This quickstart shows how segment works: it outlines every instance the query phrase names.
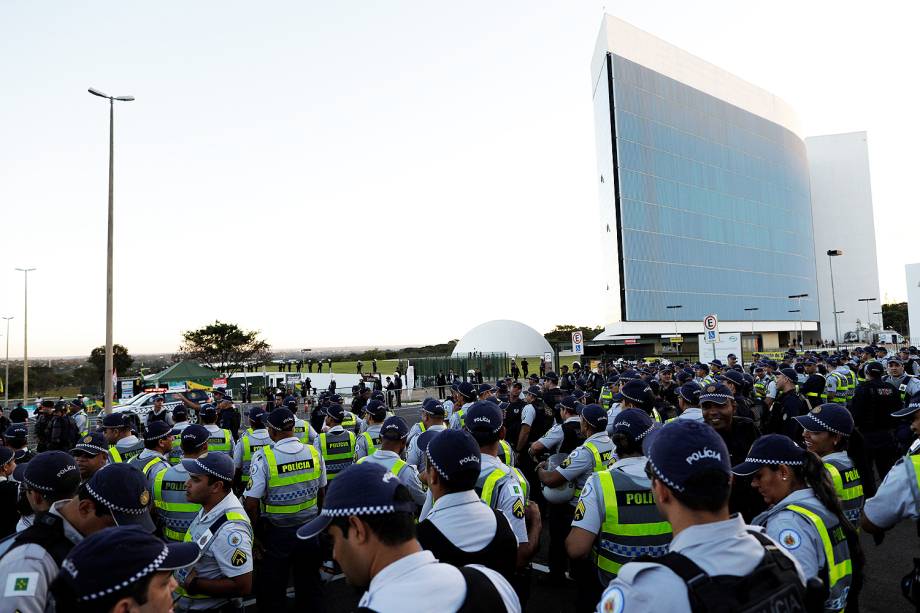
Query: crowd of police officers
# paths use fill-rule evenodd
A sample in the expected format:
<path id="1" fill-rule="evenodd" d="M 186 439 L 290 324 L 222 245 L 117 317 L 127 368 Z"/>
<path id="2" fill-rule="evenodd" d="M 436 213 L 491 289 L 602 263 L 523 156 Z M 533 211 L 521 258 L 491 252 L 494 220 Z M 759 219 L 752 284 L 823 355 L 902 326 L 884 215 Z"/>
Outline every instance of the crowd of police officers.
<path id="1" fill-rule="evenodd" d="M 880 537 L 903 518 L 920 519 L 920 356 L 915 348 L 860 347 L 851 351 L 788 353 L 778 362 L 757 355 L 745 366 L 733 355 L 707 363 L 602 361 L 494 384 L 455 380 L 445 401 L 427 397 L 412 423 L 391 414 L 381 392 L 357 387 L 349 406 L 339 394 L 323 393 L 301 419 L 296 398 L 279 391 L 267 405 L 249 408 L 244 423 L 225 390 L 214 389 L 214 402 L 164 409 L 161 397 L 142 421 L 127 413 L 107 414 L 92 427 L 80 402 L 40 407 L 35 416 L 13 410 L 0 449 L 0 585 L 3 611 L 239 611 L 251 595 L 260 611 L 284 611 L 292 587 L 298 610 L 333 609 L 323 598 L 323 581 L 339 572 L 364 591 L 359 611 L 520 611 L 528 604 L 541 540 L 548 535 L 548 573 L 540 582 L 577 586 L 576 611 L 728 611 L 759 610 L 858 611 L 865 564 L 857 530 Z M 46 429 L 48 411 L 70 417 L 78 432 L 72 449 L 28 449 L 30 430 Z M 906 575 L 901 588 L 914 607 L 920 603 L 919 567 Z"/>

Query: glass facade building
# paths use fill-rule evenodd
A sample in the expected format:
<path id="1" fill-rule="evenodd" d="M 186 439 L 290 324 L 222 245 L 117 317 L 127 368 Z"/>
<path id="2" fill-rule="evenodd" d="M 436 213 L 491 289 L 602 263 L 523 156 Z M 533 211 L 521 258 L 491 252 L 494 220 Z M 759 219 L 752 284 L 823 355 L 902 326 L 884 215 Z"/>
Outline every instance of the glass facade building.
<path id="1" fill-rule="evenodd" d="M 606 230 L 615 233 L 618 287 L 607 287 L 619 293 L 621 321 L 670 321 L 675 314 L 667 305 L 680 305 L 678 320 L 699 320 L 713 311 L 723 320 L 746 321 L 749 316 L 748 307 L 757 307 L 757 321 L 814 321 L 818 319 L 816 272 L 808 162 L 804 142 L 786 127 L 613 53 L 606 54 L 606 81 L 611 135 L 601 140 L 611 145 L 614 185 L 615 227 Z M 810 294 L 799 304 L 787 296 L 796 294 Z M 603 78 L 596 83 L 597 95 L 604 85 Z"/>

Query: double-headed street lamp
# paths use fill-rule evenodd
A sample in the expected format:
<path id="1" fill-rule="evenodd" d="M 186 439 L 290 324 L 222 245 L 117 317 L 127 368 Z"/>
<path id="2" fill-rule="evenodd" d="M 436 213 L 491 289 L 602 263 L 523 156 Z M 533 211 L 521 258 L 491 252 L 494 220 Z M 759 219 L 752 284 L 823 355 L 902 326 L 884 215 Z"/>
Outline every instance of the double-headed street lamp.
<path id="1" fill-rule="evenodd" d="M 827 254 L 829 258 L 830 276 L 832 291 L 832 303 L 834 315 L 835 333 L 835 345 L 839 346 L 840 342 L 837 314 L 844 312 L 837 310 L 834 284 L 833 265 L 832 266 L 833 257 L 842 256 L 844 251 L 837 249 L 834 250 L 827 250 Z"/>
<path id="2" fill-rule="evenodd" d="M 16 270 L 24 273 L 24 334 L 23 357 L 23 407 L 27 406 L 28 390 L 28 273 L 37 269 L 33 268 L 16 268 Z"/>
<path id="3" fill-rule="evenodd" d="M 134 96 L 111 96 L 89 87 L 88 91 L 93 95 L 107 99 L 110 103 L 109 172 L 107 246 L 107 275 L 106 298 L 106 331 L 104 387 L 105 391 L 104 402 L 104 412 L 111 413 L 114 392 L 113 374 L 114 370 L 113 357 L 113 333 L 112 329 L 113 313 L 113 227 L 114 205 L 114 101 L 130 102 L 134 100 Z"/>
<path id="4" fill-rule="evenodd" d="M 788 298 L 797 300 L 797 305 L 799 308 L 793 311 L 788 311 L 790 312 L 801 313 L 801 299 L 810 296 L 806 293 L 802 293 L 804 294 L 790 295 L 789 294 Z M 803 327 L 802 316 L 799 314 L 798 319 L 799 327 L 801 332 L 800 343 L 803 348 L 804 346 L 804 331 Z"/>
<path id="5" fill-rule="evenodd" d="M 870 318 L 870 302 L 876 301 L 878 298 L 873 297 L 871 298 L 861 298 L 857 300 L 860 302 L 864 302 L 866 305 L 867 318 L 866 319 L 866 341 L 867 343 L 871 342 L 870 335 L 871 337 Z"/>

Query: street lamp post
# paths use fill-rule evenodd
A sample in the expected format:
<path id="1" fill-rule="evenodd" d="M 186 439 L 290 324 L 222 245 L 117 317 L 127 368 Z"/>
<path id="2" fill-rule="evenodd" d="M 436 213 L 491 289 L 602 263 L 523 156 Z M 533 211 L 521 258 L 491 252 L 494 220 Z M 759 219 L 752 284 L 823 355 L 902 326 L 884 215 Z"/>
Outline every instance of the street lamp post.
<path id="1" fill-rule="evenodd" d="M 754 312 L 759 311 L 759 307 L 749 307 L 744 309 L 744 311 L 748 312 L 750 316 L 750 321 L 752 341 L 752 353 L 757 349 L 756 342 L 754 335 L 754 325 L 753 321 L 754 317 Z"/>
<path id="2" fill-rule="evenodd" d="M 839 347 L 840 343 L 838 321 L 837 314 L 844 312 L 837 310 L 834 284 L 833 265 L 832 266 L 833 257 L 842 256 L 844 251 L 837 249 L 835 250 L 827 250 L 827 254 L 829 258 L 830 276 L 832 291 L 832 305 L 834 314 L 835 334 L 835 345 Z"/>
<path id="3" fill-rule="evenodd" d="M 878 299 L 873 297 L 874 298 L 861 298 L 857 300 L 860 302 L 864 302 L 866 305 L 867 318 L 866 321 L 866 342 L 869 343 L 870 341 L 871 330 L 870 323 L 870 302 L 876 301 Z"/>
<path id="4" fill-rule="evenodd" d="M 127 102 L 135 100 L 133 96 L 110 96 L 92 88 L 88 88 L 90 94 L 107 99 L 110 103 L 110 116 L 108 194 L 107 256 L 106 314 L 105 372 L 104 377 L 104 411 L 111 414 L 114 391 L 113 373 L 114 369 L 113 358 L 113 262 L 114 194 L 114 101 L 122 101 Z"/>
<path id="5" fill-rule="evenodd" d="M 678 310 L 682 308 L 682 305 L 667 305 L 665 309 L 671 310 L 674 314 L 673 318 L 675 329 L 675 337 L 679 337 L 680 335 L 678 331 L 677 322 L 677 316 Z M 678 342 L 678 347 L 680 344 Z"/>
<path id="6" fill-rule="evenodd" d="M 880 324 L 879 323 L 880 332 L 884 330 L 883 319 L 883 314 L 882 310 L 877 312 L 873 312 L 872 314 L 874 315 L 878 315 Z"/>
<path id="7" fill-rule="evenodd" d="M 799 308 L 795 310 L 789 312 L 801 313 L 801 299 L 810 296 L 806 293 L 801 294 L 787 296 L 791 299 L 797 299 L 797 305 Z M 803 316 L 799 315 L 798 320 L 801 335 L 800 338 L 800 346 L 804 349 L 804 333 L 802 317 Z"/>
<path id="8" fill-rule="evenodd" d="M 13 316 L 5 316 L 1 318 L 6 320 L 6 348 L 5 369 L 4 392 L 4 408 L 9 409 L 9 323 Z"/>
<path id="9" fill-rule="evenodd" d="M 33 268 L 16 268 L 16 270 L 24 273 L 24 334 L 23 357 L 23 407 L 27 406 L 28 390 L 28 273 L 37 269 Z"/>

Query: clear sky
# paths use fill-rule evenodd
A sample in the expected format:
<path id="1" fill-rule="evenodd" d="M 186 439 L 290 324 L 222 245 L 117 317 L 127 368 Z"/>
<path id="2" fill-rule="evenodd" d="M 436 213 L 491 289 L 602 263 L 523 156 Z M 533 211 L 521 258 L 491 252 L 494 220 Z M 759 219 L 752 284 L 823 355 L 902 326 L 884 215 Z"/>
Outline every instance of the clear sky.
<path id="1" fill-rule="evenodd" d="M 413 344 L 445 341 L 488 319 L 514 318 L 544 331 L 558 323 L 602 324 L 595 152 L 589 65 L 604 9 L 782 97 L 797 110 L 807 135 L 866 130 L 869 140 L 882 292 L 893 299 L 905 297 L 904 266 L 916 252 L 909 229 L 920 227 L 913 187 L 920 128 L 917 118 L 918 4 L 903 2 L 870 9 L 864 2 L 629 2 L 417 1 L 364 2 L 96 1 L 89 3 L 2 0 L 0 15 L 0 313 L 13 315 L 11 357 L 22 353 L 22 276 L 13 267 L 38 267 L 30 276 L 30 355 L 79 355 L 104 342 L 107 103 L 86 93 L 87 86 L 138 99 L 116 108 L 116 202 L 115 339 L 134 353 L 175 351 L 182 331 L 219 319 L 261 331 L 274 347 Z"/>

